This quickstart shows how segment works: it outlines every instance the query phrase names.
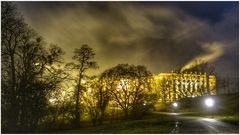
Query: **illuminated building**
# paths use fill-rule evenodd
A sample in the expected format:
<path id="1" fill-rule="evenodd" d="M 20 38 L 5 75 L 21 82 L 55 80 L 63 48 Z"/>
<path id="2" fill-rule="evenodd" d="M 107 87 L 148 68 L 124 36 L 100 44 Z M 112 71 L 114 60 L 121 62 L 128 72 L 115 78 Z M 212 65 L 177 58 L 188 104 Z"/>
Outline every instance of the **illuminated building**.
<path id="1" fill-rule="evenodd" d="M 136 92 L 136 90 L 143 92 L 144 90 L 149 90 L 150 86 L 149 88 L 147 84 L 144 83 L 150 82 L 151 90 L 152 91 L 145 91 L 147 93 L 154 93 L 158 95 L 158 102 L 165 103 L 171 102 L 184 98 L 194 98 L 200 96 L 211 95 L 215 95 L 216 93 L 216 77 L 213 75 L 209 75 L 205 73 L 197 72 L 188 72 L 190 73 L 184 72 L 186 73 L 161 73 L 157 75 L 153 75 L 147 79 L 143 79 L 146 77 L 138 78 L 140 80 L 136 80 L 136 78 L 123 77 L 115 79 L 111 78 L 106 78 L 101 81 L 101 82 L 103 86 L 103 90 L 106 91 L 107 89 L 111 90 L 111 93 L 116 92 L 115 94 L 120 96 L 118 97 L 124 97 L 124 95 L 128 95 L 128 102 L 132 103 L 134 96 L 133 92 L 132 91 Z M 87 97 L 95 88 L 89 88 L 92 87 L 94 83 L 98 81 L 97 77 L 96 79 L 91 81 L 86 81 L 90 83 L 89 85 L 88 83 L 84 84 L 87 88 L 86 87 L 86 91 L 83 95 Z M 141 86 L 138 89 L 137 85 Z M 139 85 L 139 83 L 142 83 L 142 85 Z"/>
<path id="2" fill-rule="evenodd" d="M 174 101 L 183 98 L 187 97 L 191 97 L 193 98 L 198 96 L 211 95 L 215 95 L 216 93 L 216 77 L 213 75 L 208 75 L 205 73 L 200 73 L 194 72 L 196 73 L 161 73 L 157 75 L 154 76 L 154 86 L 157 93 L 159 93 L 160 97 L 160 102 L 164 102 L 165 103 Z"/>

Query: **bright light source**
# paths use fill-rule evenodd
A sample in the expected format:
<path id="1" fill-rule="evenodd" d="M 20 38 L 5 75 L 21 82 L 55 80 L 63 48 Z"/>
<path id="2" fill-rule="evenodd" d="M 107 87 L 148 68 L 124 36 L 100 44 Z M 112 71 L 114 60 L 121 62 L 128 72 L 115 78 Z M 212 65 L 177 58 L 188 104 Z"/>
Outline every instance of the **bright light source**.
<path id="1" fill-rule="evenodd" d="M 209 107 L 213 107 L 214 103 L 214 100 L 211 98 L 207 98 L 205 101 L 206 106 Z"/>
<path id="2" fill-rule="evenodd" d="M 53 104 L 54 102 L 55 104 L 56 100 L 55 98 L 51 98 L 50 97 L 49 102 Z"/>
<path id="3" fill-rule="evenodd" d="M 143 103 L 144 106 L 146 106 L 146 103 Z"/>
<path id="4" fill-rule="evenodd" d="M 178 103 L 174 102 L 172 105 L 175 107 L 178 107 Z"/>
<path id="5" fill-rule="evenodd" d="M 86 82 L 86 80 L 81 80 L 81 81 L 84 85 Z"/>
<path id="6" fill-rule="evenodd" d="M 39 63 L 35 63 L 35 66 L 39 66 L 41 64 Z"/>
<path id="7" fill-rule="evenodd" d="M 90 89 L 89 87 L 87 92 L 90 93 L 91 93 L 91 87 Z"/>

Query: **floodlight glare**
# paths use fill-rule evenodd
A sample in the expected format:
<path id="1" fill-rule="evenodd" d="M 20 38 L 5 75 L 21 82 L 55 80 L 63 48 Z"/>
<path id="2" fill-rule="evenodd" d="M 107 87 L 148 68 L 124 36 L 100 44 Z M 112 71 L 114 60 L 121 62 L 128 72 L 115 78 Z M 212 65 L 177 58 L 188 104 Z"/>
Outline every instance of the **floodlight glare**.
<path id="1" fill-rule="evenodd" d="M 214 105 L 214 100 L 211 98 L 207 98 L 205 101 L 206 106 L 209 107 L 213 107 Z"/>
<path id="2" fill-rule="evenodd" d="M 175 107 L 178 107 L 178 105 L 175 101 L 172 105 Z"/>

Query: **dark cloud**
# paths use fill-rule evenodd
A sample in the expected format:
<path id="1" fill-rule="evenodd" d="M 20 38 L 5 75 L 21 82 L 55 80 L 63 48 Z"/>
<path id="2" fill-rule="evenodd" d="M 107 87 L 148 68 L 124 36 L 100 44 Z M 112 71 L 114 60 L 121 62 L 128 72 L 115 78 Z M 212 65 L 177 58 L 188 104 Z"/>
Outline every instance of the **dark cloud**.
<path id="1" fill-rule="evenodd" d="M 146 65 L 153 73 L 168 72 L 173 69 L 180 68 L 187 64 L 191 63 L 195 58 L 203 58 L 212 64 L 216 65 L 217 73 L 232 76 L 238 76 L 238 60 L 238 4 L 235 2 L 230 2 L 225 6 L 221 4 L 205 2 L 199 5 L 199 3 L 189 3 L 185 5 L 177 3 L 163 2 L 17 2 L 20 10 L 30 25 L 49 42 L 56 43 L 63 48 L 67 52 L 65 58 L 66 62 L 71 60 L 73 49 L 79 47 L 83 44 L 86 43 L 96 50 L 96 59 L 100 65 L 100 69 L 91 73 L 99 73 L 106 69 L 121 63 L 137 64 Z M 213 49 L 209 52 L 206 46 Z M 201 12 L 202 9 L 208 9 Z M 223 53 L 220 51 L 224 49 Z"/>

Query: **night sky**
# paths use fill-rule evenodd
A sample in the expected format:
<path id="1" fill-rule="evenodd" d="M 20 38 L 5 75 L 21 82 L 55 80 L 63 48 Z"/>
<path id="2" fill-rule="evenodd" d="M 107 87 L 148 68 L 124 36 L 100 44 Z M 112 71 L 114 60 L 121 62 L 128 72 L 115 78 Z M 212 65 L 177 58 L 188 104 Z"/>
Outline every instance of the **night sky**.
<path id="1" fill-rule="evenodd" d="M 124 63 L 145 65 L 148 69 L 154 73 L 169 72 L 174 69 L 184 67 L 192 63 L 193 60 L 200 59 L 206 61 L 215 66 L 217 74 L 223 77 L 239 78 L 239 15 L 238 2 L 16 2 L 19 9 L 28 24 L 40 34 L 47 42 L 59 45 L 65 50 L 66 54 L 64 57 L 65 61 L 70 63 L 74 48 L 80 48 L 82 44 L 87 44 L 95 50 L 96 54 L 96 60 L 100 67 L 98 70 L 90 72 L 97 74 L 108 68 L 112 67 L 120 63 Z"/>

